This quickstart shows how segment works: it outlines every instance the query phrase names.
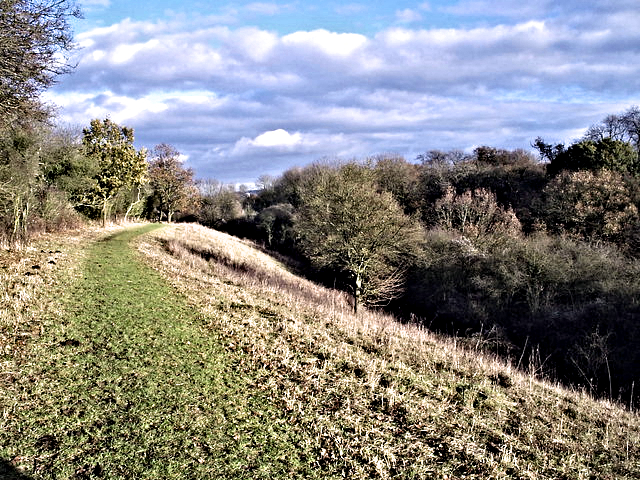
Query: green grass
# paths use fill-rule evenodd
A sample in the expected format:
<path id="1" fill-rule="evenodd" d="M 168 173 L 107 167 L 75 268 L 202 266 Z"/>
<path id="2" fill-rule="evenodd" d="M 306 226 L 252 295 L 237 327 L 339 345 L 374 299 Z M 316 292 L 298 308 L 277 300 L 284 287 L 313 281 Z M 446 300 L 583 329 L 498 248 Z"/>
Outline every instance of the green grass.
<path id="1" fill-rule="evenodd" d="M 64 321 L 53 327 L 40 338 L 27 365 L 22 366 L 20 387 L 6 407 L 0 435 L 1 457 L 12 462 L 20 472 L 35 478 L 286 478 L 293 476 L 314 477 L 303 435 L 290 427 L 277 408 L 260 392 L 251 388 L 254 378 L 234 367 L 243 355 L 227 353 L 222 335 L 206 327 L 201 315 L 156 273 L 141 263 L 129 245 L 131 239 L 154 228 L 149 226 L 116 234 L 94 244 L 87 253 L 82 274 L 64 301 Z"/>
<path id="2" fill-rule="evenodd" d="M 413 325 L 401 325 L 389 316 L 367 310 L 354 317 L 344 296 L 293 276 L 282 265 L 245 243 L 221 233 L 193 226 L 180 226 L 158 232 L 161 242 L 148 238 L 143 246 L 149 262 L 204 312 L 211 325 L 233 338 L 237 349 L 249 352 L 244 369 L 260 372 L 258 385 L 270 392 L 273 402 L 291 413 L 290 423 L 309 433 L 316 445 L 317 461 L 330 472 L 350 478 L 455 479 L 640 479 L 640 419 L 618 407 L 538 380 L 488 356 L 456 347 L 455 339 L 439 338 Z"/>

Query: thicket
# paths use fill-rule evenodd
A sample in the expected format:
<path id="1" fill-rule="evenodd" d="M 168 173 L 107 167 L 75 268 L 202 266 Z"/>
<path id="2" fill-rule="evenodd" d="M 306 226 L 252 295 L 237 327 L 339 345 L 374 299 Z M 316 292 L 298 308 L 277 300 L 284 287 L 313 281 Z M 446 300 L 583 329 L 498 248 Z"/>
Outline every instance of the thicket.
<path id="1" fill-rule="evenodd" d="M 625 138 L 594 138 L 593 133 L 604 131 L 598 125 L 591 127 L 586 137 L 569 146 L 546 144 L 541 138 L 535 141 L 541 157 L 525 151 L 479 147 L 471 155 L 458 151 L 429 151 L 412 163 L 399 156 L 383 155 L 344 164 L 323 163 L 289 170 L 280 177 L 266 180 L 258 192 L 234 197 L 235 215 L 211 224 L 237 235 L 249 237 L 299 260 L 297 265 L 332 286 L 338 286 L 353 294 L 354 286 L 345 281 L 344 268 L 336 263 L 319 265 L 314 255 L 350 255 L 348 239 L 337 245 L 325 231 L 326 242 L 310 233 L 309 208 L 341 212 L 340 219 L 330 218 L 335 232 L 353 223 L 375 202 L 356 196 L 357 188 L 345 197 L 309 194 L 327 190 L 326 178 L 318 175 L 319 170 L 332 172 L 334 180 L 346 170 L 361 172 L 361 186 L 373 195 L 385 195 L 413 228 L 418 225 L 424 233 L 413 238 L 394 279 L 395 295 L 364 299 L 369 305 L 383 304 L 401 317 L 456 336 L 470 347 L 493 351 L 534 374 L 554 379 L 630 405 L 637 404 L 640 356 L 640 296 L 639 221 L 638 146 L 630 132 Z M 379 207 L 376 222 L 388 216 Z M 618 117 L 633 117 L 636 108 Z"/>

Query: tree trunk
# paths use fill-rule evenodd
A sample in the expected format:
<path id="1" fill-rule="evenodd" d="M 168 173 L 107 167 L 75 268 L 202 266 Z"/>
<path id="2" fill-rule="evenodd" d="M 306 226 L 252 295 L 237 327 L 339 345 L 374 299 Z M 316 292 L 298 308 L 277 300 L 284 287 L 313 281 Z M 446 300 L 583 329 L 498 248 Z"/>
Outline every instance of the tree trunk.
<path id="1" fill-rule="evenodd" d="M 107 213 L 107 199 L 105 196 L 103 199 L 103 210 L 102 227 L 104 228 L 106 227 Z"/>
<path id="2" fill-rule="evenodd" d="M 362 280 L 360 274 L 356 274 L 354 284 L 354 306 L 353 304 L 354 310 L 354 314 L 357 315 L 358 311 L 361 294 Z"/>
<path id="3" fill-rule="evenodd" d="M 127 223 L 129 214 L 130 214 L 134 207 L 139 204 L 142 200 L 141 195 L 141 190 L 139 187 L 137 190 L 137 200 L 131 203 L 127 210 L 126 214 L 125 212 L 124 222 Z"/>

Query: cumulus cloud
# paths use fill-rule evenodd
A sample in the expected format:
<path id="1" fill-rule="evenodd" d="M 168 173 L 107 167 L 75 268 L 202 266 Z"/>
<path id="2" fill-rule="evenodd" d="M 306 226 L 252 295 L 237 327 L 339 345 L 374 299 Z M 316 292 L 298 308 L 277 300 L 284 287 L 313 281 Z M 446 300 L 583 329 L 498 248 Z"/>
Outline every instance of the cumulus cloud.
<path id="1" fill-rule="evenodd" d="M 505 10 L 512 2 L 497 3 L 476 0 L 460 2 L 455 8 L 471 8 L 478 16 L 491 5 L 505 6 L 501 13 L 517 21 L 443 29 L 408 28 L 421 12 L 439 9 L 426 3 L 398 15 L 405 25 L 385 28 L 372 35 L 318 29 L 284 34 L 258 27 L 237 27 L 182 16 L 156 22 L 125 21 L 79 34 L 78 68 L 74 74 L 66 77 L 47 95 L 59 106 L 62 121 L 84 125 L 92 118 L 108 116 L 135 128 L 138 142 L 149 147 L 162 142 L 174 144 L 201 176 L 213 176 L 225 181 L 253 181 L 260 173 L 272 173 L 325 156 L 365 156 L 383 152 L 397 152 L 411 158 L 429 148 L 470 148 L 481 143 L 511 148 L 526 147 L 539 134 L 563 142 L 609 113 L 614 113 L 640 101 L 640 34 L 635 27 L 640 16 L 626 0 L 615 0 L 613 8 L 597 10 L 598 20 L 570 9 L 573 1 L 556 6 L 545 0 L 536 0 L 531 4 L 547 15 L 533 15 L 522 9 Z M 253 3 L 247 7 L 262 14 L 276 13 L 277 3 Z"/>
<path id="2" fill-rule="evenodd" d="M 279 129 L 265 132 L 252 139 L 245 137 L 241 138 L 236 144 L 233 151 L 233 155 L 241 155 L 252 149 L 262 149 L 284 151 L 292 151 L 303 145 L 303 140 L 302 135 L 298 132 L 291 134 L 283 129 Z"/>

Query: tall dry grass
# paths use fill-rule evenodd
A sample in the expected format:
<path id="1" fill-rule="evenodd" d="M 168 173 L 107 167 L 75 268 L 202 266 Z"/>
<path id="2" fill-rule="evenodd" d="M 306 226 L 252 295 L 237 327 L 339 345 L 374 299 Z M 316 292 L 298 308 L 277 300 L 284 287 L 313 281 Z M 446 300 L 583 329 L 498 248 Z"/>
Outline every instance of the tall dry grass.
<path id="1" fill-rule="evenodd" d="M 608 402 L 597 402 L 587 395 L 538 380 L 490 356 L 459 346 L 456 339 L 437 337 L 420 326 L 401 324 L 389 315 L 370 310 L 354 315 L 346 295 L 292 275 L 285 266 L 244 241 L 193 224 L 168 227 L 146 238 L 139 248 L 159 271 L 204 314 L 206 329 L 222 332 L 228 349 L 246 354 L 237 368 L 263 372 L 255 388 L 269 391 L 273 400 L 289 413 L 291 423 L 315 432 L 318 467 L 353 478 L 558 478 L 624 478 L 640 475 L 640 422 L 638 417 Z"/>

